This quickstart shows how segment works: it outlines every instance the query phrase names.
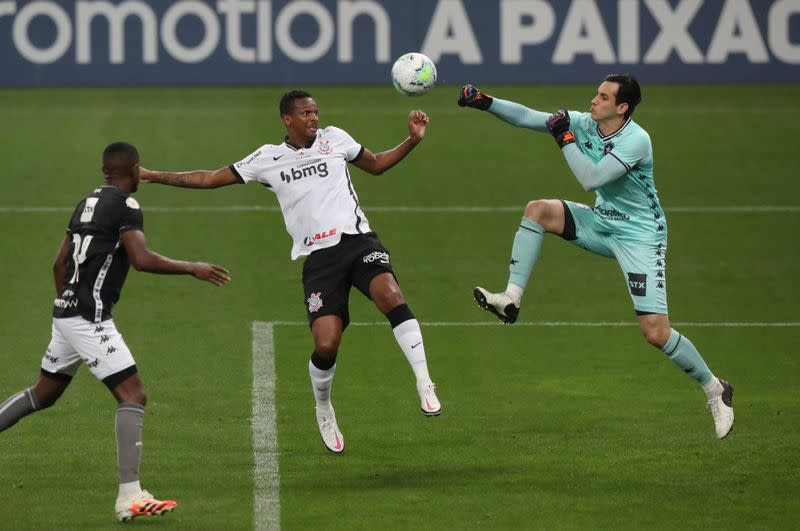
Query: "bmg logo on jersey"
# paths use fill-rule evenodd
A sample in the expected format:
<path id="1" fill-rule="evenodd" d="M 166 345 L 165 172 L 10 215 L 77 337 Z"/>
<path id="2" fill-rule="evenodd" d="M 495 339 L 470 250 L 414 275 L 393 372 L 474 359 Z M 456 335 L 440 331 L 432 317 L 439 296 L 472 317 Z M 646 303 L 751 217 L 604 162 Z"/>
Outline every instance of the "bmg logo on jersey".
<path id="1" fill-rule="evenodd" d="M 318 164 L 309 164 L 296 168 L 291 168 L 291 173 L 287 174 L 281 171 L 280 174 L 282 181 L 289 183 L 305 177 L 316 176 L 323 178 L 327 177 L 329 173 L 327 166 L 327 162 L 321 162 Z"/>
<path id="2" fill-rule="evenodd" d="M 646 290 L 647 274 L 633 273 L 627 273 L 627 274 L 630 293 L 635 296 L 646 296 Z"/>

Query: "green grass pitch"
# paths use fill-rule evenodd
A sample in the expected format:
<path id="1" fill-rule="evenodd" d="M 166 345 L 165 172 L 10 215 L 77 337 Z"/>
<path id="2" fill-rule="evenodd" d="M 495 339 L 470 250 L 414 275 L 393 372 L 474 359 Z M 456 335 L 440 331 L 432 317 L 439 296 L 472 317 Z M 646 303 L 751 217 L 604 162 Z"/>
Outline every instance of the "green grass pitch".
<path id="1" fill-rule="evenodd" d="M 420 100 L 401 97 L 391 88 L 309 87 L 321 108 L 321 123 L 341 126 L 374 152 L 392 147 L 406 137 L 406 113 L 418 105 L 432 117 L 426 139 L 405 162 L 378 178 L 351 170 L 364 209 L 388 249 L 408 302 L 422 324 L 430 367 L 445 409 L 440 418 L 424 418 L 419 411 L 412 375 L 386 324 L 350 327 L 342 341 L 333 398 L 348 447 L 343 456 L 328 455 L 318 437 L 307 373 L 312 344 L 306 326 L 274 325 L 280 514 L 254 514 L 252 417 L 252 322 L 303 321 L 300 263 L 289 261 L 290 241 L 278 212 L 248 209 L 278 205 L 269 191 L 256 185 L 201 191 L 143 185 L 138 193 L 150 248 L 172 257 L 213 261 L 231 268 L 233 283 L 221 289 L 187 278 L 131 273 L 114 317 L 137 360 L 149 397 L 144 426 L 142 484 L 158 496 L 176 499 L 180 507 L 166 518 L 132 523 L 141 529 L 253 529 L 254 522 L 279 521 L 283 529 L 703 529 L 796 529 L 800 505 L 800 368 L 797 361 L 800 206 L 799 86 L 677 86 L 644 86 L 644 101 L 634 117 L 654 138 L 656 184 L 669 221 L 668 287 L 671 319 L 695 343 L 711 367 L 735 386 L 736 429 L 727 440 L 716 441 L 702 392 L 631 326 L 500 326 L 471 302 L 472 286 L 504 287 L 510 246 L 525 202 L 540 197 L 593 202 L 573 178 L 552 139 L 455 106 L 456 86 L 442 86 Z M 0 306 L 0 400 L 33 383 L 49 336 L 52 293 L 51 265 L 71 208 L 100 181 L 100 152 L 109 141 L 126 140 L 138 145 L 145 167 L 168 170 L 213 169 L 236 161 L 263 143 L 279 143 L 285 134 L 276 109 L 281 89 L 2 90 L 0 162 L 4 183 L 0 206 L 2 302 Z M 83 368 L 57 406 L 31 416 L 0 436 L 0 529 L 117 529 L 112 510 L 117 488 L 113 397 Z M 624 280 L 615 262 L 586 253 L 548 235 L 519 319 L 528 323 L 635 322 Z M 594 85 L 562 87 L 486 87 L 489 92 L 541 109 L 588 108 Z M 354 289 L 350 308 L 353 321 L 382 323 L 383 317 Z M 746 326 L 755 323 L 795 323 L 784 327 Z M 473 212 L 451 207 L 494 207 Z M 702 323 L 740 323 L 728 328 Z"/>

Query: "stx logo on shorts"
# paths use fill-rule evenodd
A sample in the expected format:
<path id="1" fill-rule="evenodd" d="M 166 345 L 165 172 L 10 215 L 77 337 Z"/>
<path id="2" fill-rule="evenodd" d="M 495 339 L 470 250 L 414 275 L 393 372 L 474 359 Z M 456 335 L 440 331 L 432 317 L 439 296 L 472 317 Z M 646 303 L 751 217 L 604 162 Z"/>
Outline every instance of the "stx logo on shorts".
<path id="1" fill-rule="evenodd" d="M 59 359 L 59 357 L 55 357 L 48 354 L 44 354 L 46 355 L 44 356 L 47 361 L 53 364 L 54 364 L 58 363 Z"/>
<path id="2" fill-rule="evenodd" d="M 323 307 L 323 302 L 321 298 L 321 291 L 316 293 L 312 293 L 307 299 L 308 305 L 308 309 L 310 313 L 314 313 Z"/>
<path id="3" fill-rule="evenodd" d="M 363 257 L 362 260 L 365 263 L 371 263 L 379 259 L 379 263 L 385 264 L 389 264 L 389 255 L 387 252 L 375 251 Z"/>
<path id="4" fill-rule="evenodd" d="M 646 296 L 646 289 L 647 275 L 638 273 L 627 273 L 629 287 L 631 295 L 640 296 Z"/>
<path id="5" fill-rule="evenodd" d="M 289 183 L 303 178 L 317 175 L 321 178 L 326 178 L 329 174 L 327 166 L 327 162 L 322 162 L 316 165 L 310 164 L 300 168 L 290 168 L 291 173 L 287 174 L 282 171 L 280 173 L 282 181 Z"/>
<path id="6" fill-rule="evenodd" d="M 318 240 L 326 238 L 332 236 L 336 235 L 337 229 L 333 228 L 326 231 L 321 232 L 323 233 L 318 233 L 312 236 L 308 236 L 304 238 L 304 243 L 306 246 L 310 246 L 314 244 Z"/>

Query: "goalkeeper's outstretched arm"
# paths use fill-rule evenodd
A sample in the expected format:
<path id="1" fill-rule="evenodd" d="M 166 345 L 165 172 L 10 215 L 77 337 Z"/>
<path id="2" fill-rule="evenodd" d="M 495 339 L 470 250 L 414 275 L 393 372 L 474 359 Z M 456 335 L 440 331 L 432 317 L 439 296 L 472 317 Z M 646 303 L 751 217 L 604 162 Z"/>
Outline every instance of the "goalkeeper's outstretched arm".
<path id="1" fill-rule="evenodd" d="M 534 110 L 517 103 L 492 97 L 491 95 L 482 92 L 475 86 L 468 84 L 461 88 L 457 105 L 470 107 L 490 112 L 499 118 L 515 126 L 527 128 L 542 132 L 548 131 L 546 122 L 550 114 Z"/>
<path id="2" fill-rule="evenodd" d="M 532 109 L 520 104 L 498 98 L 493 98 L 493 101 L 488 111 L 500 119 L 517 127 L 521 127 L 547 133 L 548 129 L 546 124 L 549 114 Z"/>

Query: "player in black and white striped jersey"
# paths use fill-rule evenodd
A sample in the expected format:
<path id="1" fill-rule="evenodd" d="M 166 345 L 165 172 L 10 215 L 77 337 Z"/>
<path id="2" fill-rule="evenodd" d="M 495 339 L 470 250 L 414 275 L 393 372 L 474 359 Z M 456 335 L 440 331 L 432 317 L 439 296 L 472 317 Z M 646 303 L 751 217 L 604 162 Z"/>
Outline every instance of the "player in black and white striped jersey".
<path id="1" fill-rule="evenodd" d="M 426 416 L 437 416 L 442 410 L 429 374 L 420 326 L 406 303 L 392 269 L 390 255 L 372 231 L 354 188 L 348 168 L 349 163 L 373 175 L 381 174 L 405 158 L 424 136 L 429 117 L 423 112 L 415 109 L 408 116 L 409 137 L 394 148 L 376 154 L 357 142 L 344 130 L 331 126 L 320 128 L 318 105 L 308 92 L 291 90 L 280 101 L 280 113 L 288 134 L 281 143 L 264 145 L 234 164 L 219 169 L 182 172 L 142 171 L 142 181 L 191 188 L 213 188 L 241 183 L 258 182 L 277 195 L 287 229 L 293 240 L 291 259 L 306 257 L 303 267 L 304 302 L 314 341 L 314 349 L 309 362 L 309 372 L 315 397 L 318 426 L 325 446 L 335 454 L 344 451 L 344 442 L 330 399 L 336 359 L 342 334 L 349 321 L 348 301 L 350 288 L 354 286 L 371 300 L 390 322 L 395 338 L 415 374 L 421 410 Z"/>
<path id="2" fill-rule="evenodd" d="M 79 203 L 73 213 L 53 267 L 57 297 L 54 302 L 51 339 L 41 363 L 41 373 L 37 384 L 12 396 L 0 405 L 0 433 L 15 424 L 23 417 L 53 405 L 68 387 L 81 363 L 85 363 L 91 372 L 108 387 L 118 403 L 115 425 L 120 483 L 115 509 L 117 517 L 121 522 L 138 516 L 163 514 L 174 509 L 176 502 L 169 500 L 158 500 L 140 486 L 141 433 L 146 395 L 131 352 L 115 326 L 111 312 L 120 295 L 130 265 L 141 271 L 165 274 L 188 274 L 217 285 L 229 282 L 228 271 L 220 266 L 199 262 L 176 261 L 162 256 L 148 249 L 143 231 L 143 216 L 139 204 L 131 197 L 139 184 L 139 156 L 135 147 L 122 141 L 108 145 L 103 154 L 105 184 L 95 189 Z"/>

